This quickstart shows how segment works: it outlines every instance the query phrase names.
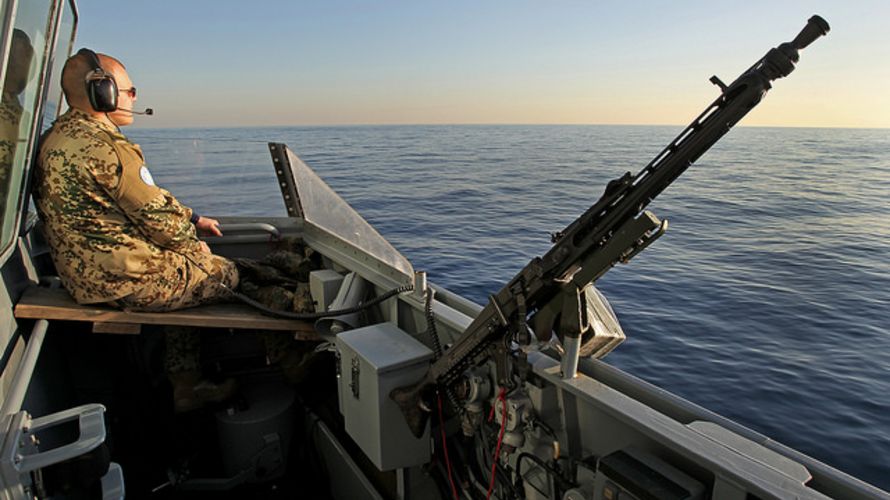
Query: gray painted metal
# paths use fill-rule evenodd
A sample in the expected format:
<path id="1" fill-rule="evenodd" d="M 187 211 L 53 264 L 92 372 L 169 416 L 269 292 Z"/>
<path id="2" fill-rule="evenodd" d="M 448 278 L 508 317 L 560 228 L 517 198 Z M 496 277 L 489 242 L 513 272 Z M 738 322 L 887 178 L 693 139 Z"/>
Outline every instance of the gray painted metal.
<path id="1" fill-rule="evenodd" d="M 288 215 L 291 217 L 303 218 L 304 215 L 293 175 L 291 175 L 285 145 L 277 143 L 269 143 L 268 145 L 273 161 L 273 165 Z"/>
<path id="2" fill-rule="evenodd" d="M 868 499 L 877 498 L 890 500 L 890 494 L 843 472 L 731 420 L 699 406 L 610 365 L 601 360 L 581 359 L 580 371 L 588 377 L 595 379 L 651 408 L 680 422 L 689 423 L 699 420 L 713 422 L 735 433 L 759 444 L 805 466 L 812 475 L 814 484 L 834 498 L 853 499 L 857 498 Z"/>
<path id="3" fill-rule="evenodd" d="M 826 494 L 834 498 L 865 499 L 877 498 L 890 500 L 890 494 L 737 423 L 699 406 L 610 365 L 605 361 L 582 357 L 579 362 L 579 377 L 595 380 L 647 407 L 651 411 L 660 413 L 682 424 L 702 425 L 693 423 L 697 421 L 713 423 L 735 434 L 806 468 L 813 478 L 812 483 Z M 456 338 L 483 307 L 430 282 L 436 294 L 432 310 L 437 319 L 437 327 L 444 340 Z M 410 295 L 399 297 L 402 304 L 421 311 L 423 304 L 415 304 Z M 580 432 L 602 435 L 603 427 L 588 423 Z M 560 363 L 550 351 L 530 354 L 530 360 L 540 356 L 549 357 L 554 364 Z M 564 423 L 582 429 L 582 423 L 569 417 Z M 713 493 L 720 491 L 728 492 L 733 488 L 722 483 Z M 585 405 L 583 400 L 573 399 L 568 405 Z M 548 380 L 556 387 L 561 387 L 562 383 L 552 378 Z M 425 328 L 424 323 L 420 322 L 419 332 Z"/>
<path id="4" fill-rule="evenodd" d="M 266 233 L 276 240 L 281 239 L 281 231 L 272 224 L 260 222 L 253 222 L 251 223 L 234 223 L 220 224 L 219 229 L 224 233 L 231 233 L 254 232 Z"/>
<path id="5" fill-rule="evenodd" d="M 38 320 L 35 324 L 27 343 L 24 354 L 17 367 L 10 385 L 9 393 L 5 396 L 0 413 L 0 418 L 4 418 L 19 411 L 25 398 L 43 343 L 49 323 L 47 320 Z"/>
<path id="6" fill-rule="evenodd" d="M 714 473 L 717 481 L 723 478 L 743 487 L 749 492 L 761 497 L 802 498 L 824 499 L 829 497 L 810 488 L 786 474 L 764 463 L 755 456 L 743 455 L 737 451 L 730 454 L 725 446 L 594 379 L 581 375 L 571 380 L 561 379 L 559 364 L 548 356 L 530 355 L 535 373 L 556 387 L 559 391 L 567 442 L 571 445 L 568 452 L 579 457 L 589 454 L 602 455 L 631 446 L 667 449 Z"/>
<path id="7" fill-rule="evenodd" d="M 388 396 L 391 390 L 424 373 L 433 354 L 431 350 L 391 323 L 381 323 L 341 333 L 335 338 L 340 361 L 340 374 L 339 389 L 346 430 L 377 468 L 383 471 L 423 464 L 429 461 L 430 453 L 428 431 L 420 440 L 414 437 L 403 419 L 397 406 Z"/>
<path id="8" fill-rule="evenodd" d="M 366 499 L 371 500 L 384 500 L 381 496 L 333 433 L 316 415 L 310 413 L 308 434 L 328 468 L 329 476 L 334 479 L 330 485 L 330 492 L 333 499 L 342 500 Z"/>

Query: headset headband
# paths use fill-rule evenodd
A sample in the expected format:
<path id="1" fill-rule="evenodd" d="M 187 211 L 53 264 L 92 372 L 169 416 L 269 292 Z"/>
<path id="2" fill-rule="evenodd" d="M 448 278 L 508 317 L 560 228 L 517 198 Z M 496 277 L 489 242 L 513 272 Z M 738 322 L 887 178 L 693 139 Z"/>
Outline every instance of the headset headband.
<path id="1" fill-rule="evenodd" d="M 78 51 L 77 55 L 86 57 L 92 66 L 93 70 L 100 70 L 104 71 L 101 66 L 101 64 L 97 55 L 95 52 L 87 48 L 82 48 Z"/>

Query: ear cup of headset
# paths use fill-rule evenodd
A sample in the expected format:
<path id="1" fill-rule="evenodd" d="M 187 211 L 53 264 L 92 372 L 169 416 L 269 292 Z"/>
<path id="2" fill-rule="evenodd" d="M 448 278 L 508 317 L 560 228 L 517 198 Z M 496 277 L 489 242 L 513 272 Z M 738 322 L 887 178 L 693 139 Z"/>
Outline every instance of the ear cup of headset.
<path id="1" fill-rule="evenodd" d="M 102 112 L 112 112 L 117 109 L 118 99 L 118 91 L 116 83 L 112 77 L 109 76 L 87 81 L 87 91 L 90 102 L 95 111 Z"/>
<path id="2" fill-rule="evenodd" d="M 118 96 L 118 88 L 115 80 L 112 75 L 107 72 L 102 68 L 98 57 L 95 52 L 87 48 L 83 48 L 78 51 L 78 55 L 83 55 L 92 67 L 92 71 L 86 76 L 86 91 L 91 105 L 96 112 L 112 112 L 117 110 Z"/>

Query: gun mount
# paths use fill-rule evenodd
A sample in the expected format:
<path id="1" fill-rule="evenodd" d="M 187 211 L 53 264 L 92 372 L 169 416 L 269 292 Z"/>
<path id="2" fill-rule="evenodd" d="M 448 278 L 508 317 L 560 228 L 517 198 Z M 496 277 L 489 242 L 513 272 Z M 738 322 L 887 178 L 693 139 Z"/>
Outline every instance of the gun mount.
<path id="1" fill-rule="evenodd" d="M 587 325 L 582 316 L 585 301 L 585 287 L 599 278 L 618 263 L 626 263 L 664 233 L 668 224 L 645 210 L 646 206 L 695 162 L 762 100 L 772 81 L 790 75 L 799 59 L 798 52 L 829 31 L 829 24 L 819 16 L 813 16 L 795 38 L 774 48 L 727 86 L 715 76 L 710 79 L 721 89 L 721 94 L 659 154 L 635 176 L 628 172 L 608 184 L 602 197 L 564 230 L 554 235 L 554 246 L 542 257 L 533 259 L 495 295 L 449 350 L 433 363 L 424 377 L 414 385 L 395 389 L 389 395 L 400 407 L 414 435 L 419 437 L 423 434 L 430 405 L 425 402 L 432 388 L 453 386 L 466 370 L 481 361 L 485 354 L 493 353 L 498 367 L 498 385 L 507 386 L 511 384 L 505 369 L 510 343 L 529 344 L 531 329 L 539 341 L 549 341 L 555 331 L 566 349 L 563 362 L 563 377 L 573 377 L 582 336 Z"/>

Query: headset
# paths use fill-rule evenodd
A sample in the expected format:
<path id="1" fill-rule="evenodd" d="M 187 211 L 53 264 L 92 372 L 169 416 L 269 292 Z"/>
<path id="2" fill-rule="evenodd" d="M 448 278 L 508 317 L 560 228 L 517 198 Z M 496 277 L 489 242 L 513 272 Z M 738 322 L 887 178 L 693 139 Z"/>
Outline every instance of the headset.
<path id="1" fill-rule="evenodd" d="M 86 48 L 81 48 L 76 55 L 85 57 L 93 69 L 86 76 L 85 80 L 86 90 L 91 106 L 95 111 L 109 113 L 117 110 L 118 99 L 119 93 L 117 84 L 113 76 L 102 68 L 98 57 L 95 52 Z"/>

